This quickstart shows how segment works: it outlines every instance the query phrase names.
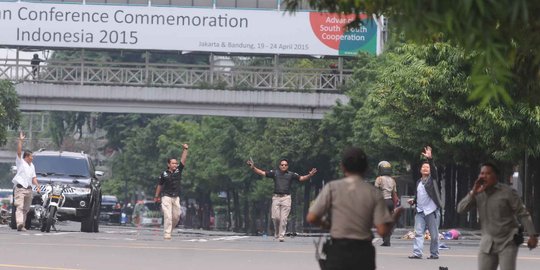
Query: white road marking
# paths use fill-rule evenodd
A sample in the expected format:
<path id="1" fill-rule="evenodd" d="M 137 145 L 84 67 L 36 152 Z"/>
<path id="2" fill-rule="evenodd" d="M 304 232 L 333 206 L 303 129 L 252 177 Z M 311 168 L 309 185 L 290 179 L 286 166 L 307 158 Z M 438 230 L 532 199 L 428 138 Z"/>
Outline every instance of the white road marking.
<path id="1" fill-rule="evenodd" d="M 225 237 L 221 237 L 212 239 L 209 240 L 214 241 L 218 241 L 222 240 L 227 241 L 236 240 L 250 237 L 248 236 L 229 236 Z"/>

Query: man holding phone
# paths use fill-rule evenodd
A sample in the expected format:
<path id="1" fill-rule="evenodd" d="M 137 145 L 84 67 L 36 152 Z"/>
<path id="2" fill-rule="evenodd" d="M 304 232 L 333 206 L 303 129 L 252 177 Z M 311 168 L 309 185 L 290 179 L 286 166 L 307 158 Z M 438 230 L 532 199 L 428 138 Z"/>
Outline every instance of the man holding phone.
<path id="1" fill-rule="evenodd" d="M 516 269 L 516 261 L 518 249 L 522 241 L 517 220 L 524 226 L 529 235 L 529 239 L 527 244 L 530 249 L 536 248 L 538 244 L 538 235 L 532 222 L 531 217 L 521 201 L 519 196 L 516 191 L 509 186 L 499 183 L 498 181 L 500 174 L 499 169 L 492 163 L 482 163 L 480 173 L 471 191 L 458 204 L 458 213 L 464 213 L 472 209 L 477 208 L 479 213 L 482 235 L 478 257 L 478 269 L 485 270 L 496 270 L 499 265 L 501 270 L 512 270 Z"/>

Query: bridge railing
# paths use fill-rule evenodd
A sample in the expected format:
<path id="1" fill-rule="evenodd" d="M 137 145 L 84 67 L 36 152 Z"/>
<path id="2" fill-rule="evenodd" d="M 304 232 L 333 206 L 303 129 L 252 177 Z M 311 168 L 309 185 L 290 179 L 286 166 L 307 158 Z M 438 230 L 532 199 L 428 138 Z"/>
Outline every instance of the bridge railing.
<path id="1" fill-rule="evenodd" d="M 18 82 L 28 81 L 46 83 L 92 85 L 146 86 L 167 87 L 233 89 L 278 90 L 315 90 L 334 91 L 339 90 L 344 83 L 352 74 L 351 70 L 291 68 L 285 67 L 277 67 L 208 65 L 144 63 L 94 62 L 53 61 L 43 62 L 39 68 L 34 67 L 27 61 L 19 61 L 0 62 L 0 78 Z"/>

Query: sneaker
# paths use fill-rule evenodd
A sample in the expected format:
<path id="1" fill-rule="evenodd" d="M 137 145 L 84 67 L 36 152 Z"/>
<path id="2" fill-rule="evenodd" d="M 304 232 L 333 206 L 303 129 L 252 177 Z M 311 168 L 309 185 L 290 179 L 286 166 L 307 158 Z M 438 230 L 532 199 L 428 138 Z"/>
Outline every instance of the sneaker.
<path id="1" fill-rule="evenodd" d="M 173 238 L 169 235 L 165 235 L 164 238 L 166 240 L 170 240 Z"/>
<path id="2" fill-rule="evenodd" d="M 412 255 L 407 257 L 410 259 L 422 259 L 422 257 L 416 255 Z"/>
<path id="3" fill-rule="evenodd" d="M 284 242 L 284 238 L 282 237 L 280 237 L 279 240 L 279 242 Z"/>
<path id="4" fill-rule="evenodd" d="M 434 256 L 432 255 L 427 258 L 428 259 L 434 259 L 435 260 L 440 258 L 438 256 Z"/>
<path id="5" fill-rule="evenodd" d="M 388 247 L 392 245 L 389 243 L 384 243 L 379 246 L 384 246 Z"/>
<path id="6" fill-rule="evenodd" d="M 25 229 L 23 224 L 18 224 L 17 227 L 17 231 L 23 231 L 23 228 L 26 232 L 26 229 Z"/>

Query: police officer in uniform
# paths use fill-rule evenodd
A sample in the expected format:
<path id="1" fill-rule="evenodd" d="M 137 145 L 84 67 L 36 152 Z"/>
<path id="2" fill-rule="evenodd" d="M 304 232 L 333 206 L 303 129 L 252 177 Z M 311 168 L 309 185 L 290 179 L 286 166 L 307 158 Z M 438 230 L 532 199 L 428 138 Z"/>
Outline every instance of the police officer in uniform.
<path id="1" fill-rule="evenodd" d="M 379 188 L 382 192 L 388 210 L 392 213 L 398 202 L 397 195 L 396 181 L 390 176 L 392 173 L 392 168 L 390 163 L 386 161 L 381 161 L 378 165 L 379 177 L 376 178 L 375 183 L 375 187 Z M 383 242 L 380 246 L 391 246 L 390 240 L 392 232 L 390 234 L 383 238 Z"/>
<path id="2" fill-rule="evenodd" d="M 359 269 L 372 270 L 376 268 L 375 261 L 375 249 L 372 244 L 373 234 L 371 229 L 375 227 L 378 234 L 384 237 L 390 233 L 394 223 L 401 213 L 401 208 L 396 209 L 392 216 L 389 212 L 382 195 L 375 187 L 364 180 L 363 176 L 367 168 L 367 158 L 364 152 L 359 148 L 351 147 L 344 152 L 341 165 L 345 178 L 328 182 L 324 187 L 309 210 L 306 219 L 309 223 L 327 226 L 325 217 L 329 215 L 331 220 L 330 229 L 331 242 L 325 250 L 326 256 L 325 270 Z"/>
<path id="3" fill-rule="evenodd" d="M 164 218 L 164 239 L 168 240 L 171 239 L 172 229 L 178 224 L 180 216 L 180 188 L 181 178 L 187 157 L 188 148 L 188 144 L 183 144 L 183 149 L 179 164 L 176 158 L 168 158 L 168 168 L 161 173 L 158 184 L 156 188 L 154 201 L 157 203 L 161 202 Z"/>
<path id="4" fill-rule="evenodd" d="M 301 176 L 294 172 L 288 171 L 289 163 L 287 159 L 281 159 L 279 163 L 279 169 L 275 170 L 265 171 L 260 169 L 255 166 L 252 160 L 247 161 L 247 163 L 255 173 L 268 178 L 272 178 L 274 181 L 274 193 L 272 199 L 272 206 L 271 215 L 274 225 L 274 237 L 282 243 L 284 240 L 287 224 L 288 215 L 289 215 L 291 207 L 291 184 L 293 180 L 302 181 L 306 181 L 316 174 L 317 170 L 316 168 L 312 168 L 308 174 Z"/>

